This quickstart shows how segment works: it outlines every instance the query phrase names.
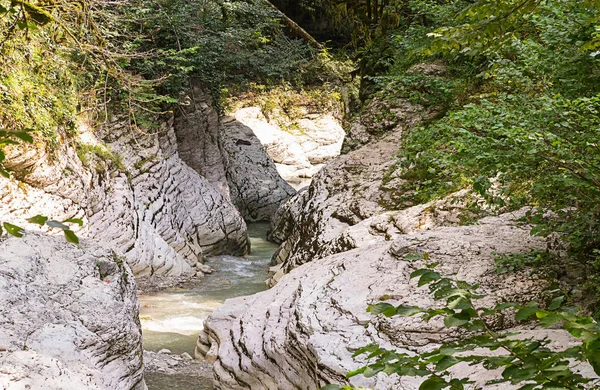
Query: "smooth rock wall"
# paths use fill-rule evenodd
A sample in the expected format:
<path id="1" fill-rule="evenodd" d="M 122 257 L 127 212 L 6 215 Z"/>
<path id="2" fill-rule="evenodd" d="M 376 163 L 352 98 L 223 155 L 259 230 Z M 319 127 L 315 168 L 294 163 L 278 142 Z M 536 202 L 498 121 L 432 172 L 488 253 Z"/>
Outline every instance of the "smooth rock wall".
<path id="1" fill-rule="evenodd" d="M 254 133 L 252 129 L 231 117 L 224 117 L 223 122 L 223 128 L 221 132 L 220 143 L 223 149 L 231 197 L 232 201 L 247 221 L 270 221 L 281 205 L 290 199 L 296 192 L 279 174 L 273 161 L 266 152 L 264 147 Z"/>

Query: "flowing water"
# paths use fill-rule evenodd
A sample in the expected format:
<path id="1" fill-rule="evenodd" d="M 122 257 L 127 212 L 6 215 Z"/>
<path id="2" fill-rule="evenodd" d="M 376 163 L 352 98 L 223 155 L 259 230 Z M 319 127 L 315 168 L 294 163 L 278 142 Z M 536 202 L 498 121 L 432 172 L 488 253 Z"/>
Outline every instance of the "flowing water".
<path id="1" fill-rule="evenodd" d="M 217 271 L 201 280 L 201 281 L 139 297 L 140 303 L 140 318 L 142 325 L 144 350 L 158 351 L 165 348 L 176 354 L 187 352 L 193 356 L 197 337 L 208 315 L 222 304 L 228 298 L 252 294 L 266 289 L 265 282 L 271 257 L 277 248 L 275 244 L 265 241 L 269 223 L 255 223 L 247 225 L 251 243 L 251 254 L 244 258 L 229 256 L 220 256 L 208 259 L 206 263 Z M 186 380 L 193 381 L 189 378 L 178 378 L 172 375 L 162 377 L 156 374 L 146 377 L 149 390 L 172 389 L 198 389 L 198 387 L 187 387 Z M 189 386 L 196 386 L 196 383 L 189 382 Z"/>

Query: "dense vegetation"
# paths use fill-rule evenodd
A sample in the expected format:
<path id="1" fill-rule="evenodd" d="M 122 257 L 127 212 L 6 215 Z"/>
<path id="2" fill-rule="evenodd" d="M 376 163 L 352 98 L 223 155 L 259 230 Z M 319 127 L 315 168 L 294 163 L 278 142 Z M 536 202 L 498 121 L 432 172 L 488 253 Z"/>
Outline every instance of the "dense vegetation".
<path id="1" fill-rule="evenodd" d="M 260 0 L 239 0 L 223 1 L 185 0 L 119 1 L 89 0 L 78 2 L 65 0 L 32 2 L 0 0 L 0 175 L 11 178 L 11 165 L 7 157 L 11 148 L 43 148 L 53 157 L 59 143 L 73 142 L 83 163 L 87 161 L 87 153 L 102 153 L 100 157 L 111 156 L 111 152 L 102 145 L 91 150 L 87 145 L 79 145 L 77 139 L 79 123 L 86 122 L 99 127 L 116 115 L 129 117 L 130 123 L 142 136 L 174 113 L 180 102 L 185 102 L 192 85 L 198 85 L 211 92 L 217 106 L 221 101 L 221 91 L 226 87 L 242 91 L 258 84 L 266 87 L 284 85 L 299 89 L 308 84 L 321 83 L 331 78 L 326 55 L 318 55 L 306 41 L 288 37 L 281 21 L 281 14 Z M 4 220 L 4 232 L 20 234 L 18 228 Z"/>
<path id="2" fill-rule="evenodd" d="M 280 5 L 298 11 L 307 24 L 335 29 L 337 21 L 347 18 L 352 29 L 347 37 L 359 62 L 359 73 L 363 74 L 362 95 L 365 99 L 375 98 L 392 102 L 401 98 L 437 110 L 440 118 L 409 132 L 403 142 L 395 171 L 409 183 L 396 191 L 396 208 L 406 204 L 427 202 L 470 186 L 498 210 L 516 209 L 526 205 L 535 207 L 529 214 L 529 221 L 535 224 L 534 234 L 560 233 L 571 258 L 583 266 L 581 276 L 592 290 L 598 285 L 600 242 L 600 160 L 600 115 L 600 2 L 591 0 L 577 2 L 558 0 L 447 1 L 425 0 L 372 0 L 350 1 L 306 0 L 295 5 L 281 0 Z M 426 74 L 412 72 L 414 65 L 431 63 L 444 70 Z"/>
<path id="3" fill-rule="evenodd" d="M 572 258 L 582 264 L 589 287 L 597 294 L 599 263 L 600 211 L 598 207 L 600 197 L 599 144 L 600 138 L 599 97 L 598 24 L 599 6 L 598 2 L 536 1 L 479 1 L 469 5 L 455 18 L 437 19 L 445 13 L 432 10 L 430 27 L 411 30 L 395 37 L 401 58 L 381 80 L 390 83 L 416 83 L 405 71 L 414 63 L 425 60 L 443 61 L 448 67 L 447 74 L 418 80 L 428 94 L 439 95 L 452 90 L 453 99 L 442 119 L 414 130 L 406 138 L 398 164 L 401 174 L 410 179 L 410 187 L 402 189 L 399 199 L 411 198 L 420 202 L 438 198 L 470 184 L 491 204 L 500 209 L 513 209 L 528 205 L 535 206 L 529 216 L 535 227 L 532 233 L 547 235 L 558 231 L 561 235 Z M 451 5 L 437 5 L 442 8 L 468 5 L 458 1 Z M 426 32 L 429 40 L 421 39 Z"/>

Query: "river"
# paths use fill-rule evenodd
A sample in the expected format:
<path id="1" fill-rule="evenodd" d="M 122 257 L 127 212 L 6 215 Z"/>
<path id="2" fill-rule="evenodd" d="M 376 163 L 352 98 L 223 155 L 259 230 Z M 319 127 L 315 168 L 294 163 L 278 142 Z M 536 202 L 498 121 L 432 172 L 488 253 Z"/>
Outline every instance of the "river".
<path id="1" fill-rule="evenodd" d="M 244 258 L 229 256 L 219 256 L 208 259 L 206 263 L 216 270 L 213 274 L 207 275 L 201 281 L 139 297 L 140 303 L 140 320 L 142 324 L 144 350 L 157 351 L 166 348 L 176 355 L 186 352 L 193 356 L 198 333 L 202 330 L 204 322 L 210 313 L 220 306 L 228 298 L 253 294 L 267 289 L 265 283 L 271 258 L 278 246 L 265 240 L 269 223 L 248 223 L 248 232 L 251 243 L 251 254 Z M 145 377 L 150 390 L 176 389 L 187 390 L 211 389 L 210 383 L 206 379 L 171 376 L 152 374 Z"/>

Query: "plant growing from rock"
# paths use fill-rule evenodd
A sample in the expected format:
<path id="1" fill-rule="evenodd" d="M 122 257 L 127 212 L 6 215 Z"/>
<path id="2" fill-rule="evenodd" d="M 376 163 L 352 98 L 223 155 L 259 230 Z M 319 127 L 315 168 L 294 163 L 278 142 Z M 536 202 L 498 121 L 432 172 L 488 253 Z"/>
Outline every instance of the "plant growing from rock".
<path id="1" fill-rule="evenodd" d="M 1 180 L 11 179 L 11 175 L 4 165 L 6 157 L 4 148 L 9 145 L 18 145 L 22 142 L 29 143 L 33 143 L 33 138 L 29 130 L 23 131 L 12 131 L 0 130 L 0 172 Z M 50 228 L 62 230 L 67 241 L 75 244 L 79 244 L 79 239 L 66 223 L 73 223 L 82 226 L 84 222 L 80 219 L 74 218 L 68 219 L 62 222 L 51 220 L 46 216 L 38 215 L 28 219 L 28 222 L 34 224 L 41 226 L 46 226 Z M 19 238 L 23 236 L 24 231 L 21 227 L 6 221 L 0 223 L 0 236 L 6 233 Z"/>
<path id="2" fill-rule="evenodd" d="M 373 344 L 357 350 L 353 356 L 367 355 L 371 363 L 347 374 L 348 379 L 359 374 L 369 378 L 380 373 L 426 378 L 420 386 L 420 390 L 438 390 L 442 389 L 461 390 L 474 383 L 469 379 L 453 377 L 449 369 L 458 364 L 481 365 L 484 370 L 502 370 L 501 376 L 487 384 L 511 383 L 521 390 L 548 389 L 573 389 L 596 388 L 600 383 L 600 379 L 585 378 L 573 368 L 574 362 L 588 362 L 600 376 L 600 324 L 574 307 L 562 307 L 568 297 L 564 295 L 556 296 L 544 309 L 534 301 L 524 305 L 514 302 L 500 303 L 491 308 L 478 306 L 473 302 L 485 296 L 478 294 L 478 285 L 445 277 L 435 270 L 436 264 L 428 264 L 425 268 L 414 271 L 410 277 L 418 279 L 418 286 L 428 286 L 435 301 L 444 301 L 442 308 L 426 309 L 415 306 L 400 305 L 396 306 L 383 302 L 369 306 L 367 311 L 388 317 L 397 316 L 420 316 L 426 322 L 436 317 L 443 317 L 444 327 L 461 329 L 466 337 L 456 341 L 445 343 L 430 351 L 419 354 L 411 354 L 385 349 Z M 534 321 L 538 327 L 548 328 L 560 325 L 574 337 L 579 340 L 578 344 L 570 348 L 556 349 L 547 338 L 541 339 L 520 337 L 518 332 L 500 332 L 491 325 L 491 319 L 514 314 L 518 321 Z M 323 388 L 329 390 L 352 389 L 347 386 L 329 385 Z M 482 354 L 481 348 L 501 353 Z"/>

